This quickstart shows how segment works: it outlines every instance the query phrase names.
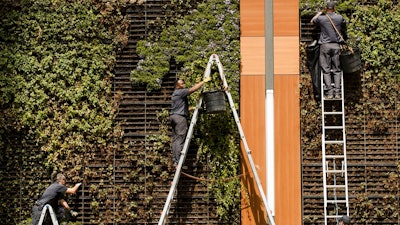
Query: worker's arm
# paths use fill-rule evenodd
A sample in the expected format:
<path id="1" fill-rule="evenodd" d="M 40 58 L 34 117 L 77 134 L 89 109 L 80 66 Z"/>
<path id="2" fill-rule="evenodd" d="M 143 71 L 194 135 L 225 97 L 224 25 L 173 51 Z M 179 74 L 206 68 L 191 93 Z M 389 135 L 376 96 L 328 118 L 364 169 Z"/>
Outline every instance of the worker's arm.
<path id="1" fill-rule="evenodd" d="M 68 188 L 65 193 L 68 194 L 74 194 L 80 186 L 81 184 L 82 183 L 78 183 L 72 188 Z"/>
<path id="2" fill-rule="evenodd" d="M 72 210 L 71 209 L 67 202 L 63 199 L 61 199 L 60 202 L 60 204 L 68 210 Z"/>
<path id="3" fill-rule="evenodd" d="M 317 13 L 310 21 L 311 24 L 314 25 L 314 20 L 318 18 L 323 12 L 321 11 Z"/>
<path id="4" fill-rule="evenodd" d="M 211 80 L 211 77 L 208 77 L 206 78 L 202 81 L 198 83 L 189 89 L 189 92 L 190 94 L 200 89 L 204 84 L 205 83 Z"/>

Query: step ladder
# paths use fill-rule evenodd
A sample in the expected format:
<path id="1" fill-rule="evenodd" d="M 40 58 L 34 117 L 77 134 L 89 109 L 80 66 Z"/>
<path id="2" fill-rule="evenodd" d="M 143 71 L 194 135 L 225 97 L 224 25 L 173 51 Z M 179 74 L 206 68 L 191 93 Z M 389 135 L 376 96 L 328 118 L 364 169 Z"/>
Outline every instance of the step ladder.
<path id="1" fill-rule="evenodd" d="M 54 211 L 50 205 L 48 204 L 47 204 L 43 207 L 42 211 L 38 224 L 38 225 L 42 225 L 42 224 L 44 221 L 45 216 L 48 209 L 51 218 L 52 220 L 53 225 L 59 225 L 56 215 Z"/>
<path id="2" fill-rule="evenodd" d="M 257 173 L 255 165 L 251 155 L 251 152 L 249 148 L 243 132 L 237 112 L 234 105 L 224 73 L 222 65 L 217 55 L 216 54 L 212 54 L 209 59 L 204 75 L 203 79 L 208 78 L 211 72 L 211 67 L 215 62 L 218 67 L 219 74 L 225 88 L 225 93 L 228 99 L 231 110 L 235 119 L 246 154 L 251 167 L 252 172 L 255 180 L 267 214 L 270 225 L 275 225 L 274 219 L 268 204 L 264 191 Z M 160 218 L 158 225 L 164 225 L 168 215 L 172 200 L 176 191 L 177 186 L 180 176 L 183 164 L 185 160 L 191 139 L 193 134 L 193 130 L 195 125 L 197 121 L 198 114 L 202 104 L 203 97 L 200 93 L 200 96 L 197 102 L 196 107 L 193 114 L 187 134 L 181 155 L 174 177 L 171 187 Z M 201 92 L 203 92 L 203 88 L 202 86 Z"/>
<path id="3" fill-rule="evenodd" d="M 325 225 L 337 223 L 339 219 L 344 215 L 349 216 L 349 208 L 348 185 L 347 169 L 346 146 L 345 121 L 344 98 L 344 93 L 343 70 L 341 73 L 341 97 L 338 99 L 334 98 L 329 100 L 324 94 L 324 81 L 322 71 L 321 74 L 321 92 L 322 96 L 321 100 L 322 110 L 322 156 L 323 178 L 324 212 L 324 217 Z"/>

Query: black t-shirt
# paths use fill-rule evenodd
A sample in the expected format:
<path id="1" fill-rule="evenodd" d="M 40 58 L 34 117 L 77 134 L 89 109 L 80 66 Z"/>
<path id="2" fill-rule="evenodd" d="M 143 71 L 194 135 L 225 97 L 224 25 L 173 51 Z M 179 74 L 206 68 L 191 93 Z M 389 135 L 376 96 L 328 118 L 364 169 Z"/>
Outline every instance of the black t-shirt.
<path id="1" fill-rule="evenodd" d="M 55 182 L 46 189 L 42 196 L 38 201 L 39 203 L 45 205 L 45 204 L 49 204 L 53 207 L 51 208 L 56 208 L 58 205 L 59 200 L 63 199 L 64 195 L 64 194 L 68 188 L 65 186 L 56 182 Z"/>

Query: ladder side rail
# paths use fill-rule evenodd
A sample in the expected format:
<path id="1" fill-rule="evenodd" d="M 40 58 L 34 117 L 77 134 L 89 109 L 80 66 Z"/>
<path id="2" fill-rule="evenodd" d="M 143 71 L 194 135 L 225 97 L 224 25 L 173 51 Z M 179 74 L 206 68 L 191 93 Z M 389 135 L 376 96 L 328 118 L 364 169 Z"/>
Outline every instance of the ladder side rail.
<path id="1" fill-rule="evenodd" d="M 52 220 L 53 225 L 59 225 L 58 222 L 58 221 L 53 209 L 52 209 L 51 205 L 47 204 L 43 207 L 41 215 L 41 217 L 40 217 L 38 225 L 42 225 L 44 221 L 45 216 L 48 209 L 51 218 Z"/>
<path id="2" fill-rule="evenodd" d="M 335 215 L 339 216 L 338 201 L 336 190 L 337 190 L 336 187 L 334 188 L 333 192 L 334 191 L 335 210 Z M 335 186 L 338 185 L 337 184 L 336 175 L 334 172 L 333 177 L 333 181 Z M 336 170 L 336 161 L 334 158 L 334 164 L 333 162 L 334 170 Z"/>
<path id="3" fill-rule="evenodd" d="M 226 95 L 228 98 L 229 103 L 236 123 L 244 146 L 246 151 L 246 155 L 248 159 L 251 166 L 252 171 L 257 184 L 258 189 L 264 204 L 267 213 L 268 219 L 271 225 L 275 225 L 275 223 L 265 195 L 256 169 L 251 155 L 251 151 L 249 149 L 240 121 L 231 95 L 229 91 L 228 85 L 226 80 L 222 64 L 221 64 L 219 59 L 217 55 L 213 54 L 210 58 L 211 61 L 212 57 L 217 63 L 218 68 L 221 80 L 222 80 Z"/>
<path id="4" fill-rule="evenodd" d="M 349 216 L 349 204 L 348 185 L 348 177 L 347 166 L 347 162 L 346 135 L 345 122 L 345 118 L 344 91 L 344 82 L 343 77 L 344 79 L 343 72 L 342 70 L 341 72 L 341 87 L 342 113 L 342 117 L 343 133 L 342 131 L 343 137 L 343 159 L 343 163 L 345 174 L 344 172 L 345 180 L 345 196 L 346 200 L 347 216 Z"/>
<path id="5" fill-rule="evenodd" d="M 325 225 L 327 225 L 327 184 L 326 177 L 327 175 L 326 170 L 327 164 L 326 160 L 325 131 L 325 113 L 324 115 L 325 109 L 325 104 L 324 85 L 324 78 L 322 70 L 320 75 L 321 77 L 321 104 L 322 114 L 321 112 L 322 118 L 322 144 L 321 142 L 322 148 L 322 159 L 323 179 L 323 188 L 324 208 L 324 221 Z"/>
<path id="6" fill-rule="evenodd" d="M 217 55 L 214 54 L 210 57 L 214 57 L 217 64 L 221 80 L 222 80 L 223 84 L 223 86 L 227 88 L 228 86 L 225 76 L 223 67 Z"/>
<path id="7" fill-rule="evenodd" d="M 176 169 L 172 184 L 163 209 L 158 225 L 164 225 L 165 221 L 170 209 L 172 199 L 178 183 L 183 164 L 186 158 L 186 156 L 190 143 L 193 133 L 194 127 L 197 121 L 198 114 L 202 103 L 203 97 L 201 94 L 196 105 L 196 107 L 191 119 L 190 126 L 187 133 L 184 145 L 182 150 L 180 159 Z M 203 77 L 203 79 L 209 77 L 210 75 L 211 70 L 211 66 L 216 55 L 211 55 L 206 67 Z M 203 92 L 204 86 L 201 88 L 201 92 Z"/>
<path id="8" fill-rule="evenodd" d="M 275 225 L 275 223 L 270 209 L 263 189 L 253 160 L 251 154 L 251 152 L 248 146 L 243 130 L 241 126 L 240 121 L 235 108 L 230 92 L 226 89 L 225 92 L 228 97 L 229 103 L 237 125 L 240 135 L 241 138 L 246 151 L 246 155 L 248 159 L 255 179 L 257 184 L 258 189 L 264 204 L 268 217 L 269 221 L 271 225 Z"/>
<path id="9" fill-rule="evenodd" d="M 198 113 L 200 107 L 202 103 L 202 97 L 200 97 L 197 104 L 190 123 L 190 126 L 187 133 L 184 145 L 182 150 L 180 159 L 176 169 L 172 184 L 165 204 L 163 210 L 162 214 L 159 221 L 158 225 L 162 225 L 164 224 L 170 208 L 174 193 L 177 187 L 181 172 L 183 164 L 185 160 L 190 143 L 193 133 L 194 127 L 197 121 Z"/>

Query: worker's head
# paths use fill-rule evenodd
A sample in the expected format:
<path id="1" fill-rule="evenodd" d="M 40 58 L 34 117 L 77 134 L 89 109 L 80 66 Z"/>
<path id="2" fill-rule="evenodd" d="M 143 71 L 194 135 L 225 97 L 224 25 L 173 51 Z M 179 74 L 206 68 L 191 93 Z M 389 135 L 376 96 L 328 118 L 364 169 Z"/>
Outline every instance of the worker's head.
<path id="1" fill-rule="evenodd" d="M 66 181 L 66 177 L 61 173 L 58 173 L 56 177 L 56 181 L 61 184 L 65 185 Z"/>
<path id="2" fill-rule="evenodd" d="M 175 81 L 175 88 L 176 88 L 180 89 L 185 88 L 185 81 L 183 79 L 179 79 Z"/>
<path id="3" fill-rule="evenodd" d="M 326 6 L 326 10 L 329 11 L 334 11 L 335 9 L 335 3 L 332 1 L 328 1 L 330 2 L 327 2 Z"/>
<path id="4" fill-rule="evenodd" d="M 345 215 L 339 219 L 339 225 L 349 225 L 350 223 L 350 217 L 349 217 Z"/>

